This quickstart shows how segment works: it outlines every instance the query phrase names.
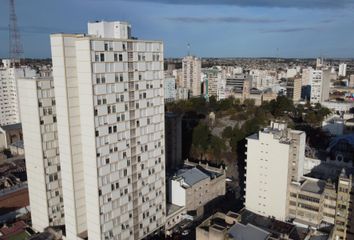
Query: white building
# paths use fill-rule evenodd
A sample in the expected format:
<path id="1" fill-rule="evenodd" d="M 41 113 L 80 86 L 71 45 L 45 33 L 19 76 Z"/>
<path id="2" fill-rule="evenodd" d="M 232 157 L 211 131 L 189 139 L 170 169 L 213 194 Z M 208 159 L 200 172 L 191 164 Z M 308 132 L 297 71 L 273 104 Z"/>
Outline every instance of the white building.
<path id="1" fill-rule="evenodd" d="M 341 63 L 340 65 L 339 63 L 339 67 L 338 74 L 340 76 L 346 76 L 347 64 L 343 63 Z"/>
<path id="2" fill-rule="evenodd" d="M 289 78 L 294 78 L 298 73 L 298 72 L 297 68 L 291 68 L 287 69 L 286 77 Z"/>
<path id="3" fill-rule="evenodd" d="M 35 78 L 31 79 L 18 79 L 20 105 L 22 120 L 22 126 L 24 137 L 24 143 L 26 151 L 26 168 L 27 172 L 32 223 L 33 228 L 38 231 L 42 231 L 49 226 L 53 226 L 64 225 L 64 214 L 62 188 L 58 142 L 57 134 L 56 111 L 53 80 L 49 78 Z"/>
<path id="4" fill-rule="evenodd" d="M 170 102 L 176 100 L 176 81 L 175 77 L 171 76 L 169 77 L 165 77 L 164 82 L 164 98 L 166 102 Z"/>
<path id="5" fill-rule="evenodd" d="M 17 86 L 17 79 L 25 77 L 32 77 L 36 75 L 36 71 L 26 66 L 16 67 L 11 66 L 11 60 L 2 60 L 4 66 L 0 70 L 0 126 L 12 124 L 20 122 L 20 113 L 18 101 Z"/>
<path id="6" fill-rule="evenodd" d="M 310 77 L 311 93 L 310 102 L 313 103 L 320 103 L 328 100 L 329 98 L 329 94 L 330 82 L 328 74 L 328 71 L 318 70 L 312 70 L 310 73 Z"/>
<path id="7" fill-rule="evenodd" d="M 274 217 L 279 220 L 285 220 L 287 216 L 287 198 L 289 185 L 291 181 L 299 181 L 303 174 L 303 170 L 305 146 L 305 141 L 306 137 L 304 132 L 287 129 L 286 124 L 280 123 L 272 123 L 271 127 L 252 135 L 247 138 L 246 182 L 246 188 L 245 207 L 249 210 L 262 215 Z"/>
<path id="8" fill-rule="evenodd" d="M 188 95 L 189 91 L 187 88 L 179 87 L 177 87 L 176 92 L 176 99 L 179 100 L 184 100 L 188 99 Z"/>
<path id="9" fill-rule="evenodd" d="M 182 59 L 182 86 L 185 88 L 189 89 L 191 98 L 192 97 L 196 97 L 201 95 L 201 61 L 199 58 L 192 56 L 187 56 Z"/>
<path id="10" fill-rule="evenodd" d="M 51 35 L 51 45 L 53 64 L 53 72 L 57 111 L 59 148 L 61 161 L 66 235 L 66 239 L 137 239 L 141 239 L 163 226 L 165 222 L 164 118 L 164 100 L 163 43 L 158 41 L 135 40 L 130 38 L 130 25 L 122 22 L 97 22 L 88 24 L 88 35 L 56 34 Z"/>

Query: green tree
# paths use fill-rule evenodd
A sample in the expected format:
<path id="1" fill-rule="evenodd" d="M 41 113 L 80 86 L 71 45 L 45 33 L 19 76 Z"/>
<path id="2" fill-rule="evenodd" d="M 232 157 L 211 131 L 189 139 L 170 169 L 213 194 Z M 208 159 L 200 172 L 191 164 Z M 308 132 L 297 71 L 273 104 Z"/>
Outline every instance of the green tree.
<path id="1" fill-rule="evenodd" d="M 222 136 L 224 139 L 228 139 L 232 137 L 233 132 L 233 128 L 231 126 L 227 126 L 227 127 L 223 129 Z"/>

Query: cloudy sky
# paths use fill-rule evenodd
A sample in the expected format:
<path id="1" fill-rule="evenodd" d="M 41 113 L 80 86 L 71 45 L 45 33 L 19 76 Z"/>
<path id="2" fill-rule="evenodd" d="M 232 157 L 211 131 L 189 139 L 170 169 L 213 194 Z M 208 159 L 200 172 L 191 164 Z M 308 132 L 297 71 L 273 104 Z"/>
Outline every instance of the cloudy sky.
<path id="1" fill-rule="evenodd" d="M 101 20 L 121 20 L 128 21 L 132 24 L 134 36 L 143 39 L 163 40 L 165 44 L 165 57 L 178 57 L 187 54 L 187 44 L 190 43 L 192 54 L 204 57 L 269 57 L 273 56 L 288 57 L 354 57 L 354 0 L 16 0 L 18 23 L 26 57 L 50 57 L 49 34 L 57 32 L 74 33 L 86 32 L 86 25 L 88 21 Z M 0 57 L 8 57 L 8 17 L 9 9 L 7 5 L 7 0 L 0 0 Z"/>

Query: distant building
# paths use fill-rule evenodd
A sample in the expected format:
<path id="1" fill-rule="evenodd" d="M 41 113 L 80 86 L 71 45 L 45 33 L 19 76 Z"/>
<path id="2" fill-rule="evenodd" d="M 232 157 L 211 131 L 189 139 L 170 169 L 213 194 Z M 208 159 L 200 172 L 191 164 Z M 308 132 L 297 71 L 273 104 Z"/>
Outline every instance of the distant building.
<path id="1" fill-rule="evenodd" d="M 294 78 L 297 74 L 298 72 L 296 68 L 291 68 L 287 69 L 287 71 L 286 78 Z"/>
<path id="2" fill-rule="evenodd" d="M 57 226 L 64 225 L 64 208 L 62 186 L 61 167 L 59 153 L 57 125 L 57 119 L 56 104 L 54 92 L 54 84 L 52 78 L 33 78 L 29 79 L 19 79 L 19 99 L 21 108 L 22 123 L 26 153 L 26 166 L 28 179 L 32 225 L 37 231 L 42 231 L 49 226 Z"/>
<path id="3" fill-rule="evenodd" d="M 231 96 L 237 99 L 240 99 L 242 103 L 244 101 L 243 100 L 248 98 L 250 93 L 251 85 L 251 78 L 250 78 L 243 74 L 239 75 L 234 76 L 236 77 L 226 79 L 225 93 L 225 97 L 227 98 Z"/>
<path id="4" fill-rule="evenodd" d="M 175 77 L 171 76 L 172 77 L 165 77 L 164 82 L 164 96 L 165 102 L 171 102 L 176 100 L 176 82 Z"/>
<path id="5" fill-rule="evenodd" d="M 347 68 L 347 64 L 343 63 L 341 63 L 340 65 L 339 63 L 338 75 L 341 76 L 346 76 Z"/>
<path id="6" fill-rule="evenodd" d="M 345 125 L 344 124 L 344 119 L 343 119 L 336 115 L 332 115 L 324 120 L 322 123 L 322 128 L 323 130 L 328 132 L 329 134 L 334 136 L 338 136 L 343 134 Z"/>
<path id="7" fill-rule="evenodd" d="M 196 97 L 201 95 L 201 61 L 199 58 L 192 56 L 187 56 L 182 59 L 182 87 L 186 88 L 188 89 L 190 93 L 190 97 Z"/>
<path id="8" fill-rule="evenodd" d="M 12 66 L 10 60 L 2 60 L 4 66 L 0 68 L 0 126 L 13 124 L 21 122 L 20 117 L 20 113 L 18 101 L 17 90 L 17 79 L 25 77 L 32 77 L 36 75 L 36 71 L 26 66 L 22 66 L 18 67 Z"/>
<path id="9" fill-rule="evenodd" d="M 206 93 L 204 94 L 207 99 L 213 96 L 217 99 L 218 99 L 218 89 L 221 79 L 221 77 L 218 69 L 216 68 L 213 68 L 209 69 L 203 70 L 203 72 L 205 75 L 204 79 L 204 83 L 206 83 Z"/>
<path id="10" fill-rule="evenodd" d="M 0 150 L 10 148 L 10 145 L 19 141 L 22 141 L 23 139 L 22 127 L 21 123 L 15 123 L 17 124 L 13 124 L 2 126 L 0 128 Z"/>
<path id="11" fill-rule="evenodd" d="M 349 87 L 350 87 L 354 88 L 354 75 L 350 75 L 349 84 L 348 83 Z"/>
<path id="12" fill-rule="evenodd" d="M 310 74 L 311 95 L 310 100 L 311 103 L 321 103 L 328 100 L 329 98 L 330 81 L 329 76 L 329 71 L 325 70 L 312 70 Z"/>
<path id="13" fill-rule="evenodd" d="M 172 172 L 174 171 L 183 165 L 182 154 L 182 116 L 176 113 L 166 112 L 165 115 L 165 160 L 166 172 Z"/>
<path id="14" fill-rule="evenodd" d="M 317 58 L 316 61 L 316 69 L 320 69 L 320 68 L 324 67 L 324 60 L 321 56 L 321 58 Z"/>
<path id="15" fill-rule="evenodd" d="M 225 181 L 226 177 L 224 169 L 214 168 L 208 165 L 194 164 L 187 161 L 185 168 L 178 170 L 174 176 L 169 179 L 169 202 L 175 205 L 185 207 L 188 214 L 194 216 L 201 216 L 204 212 L 204 205 L 216 198 L 225 194 L 226 188 Z"/>
<path id="16" fill-rule="evenodd" d="M 187 88 L 177 87 L 176 92 L 176 99 L 179 100 L 187 100 L 189 96 L 189 89 Z"/>
<path id="17" fill-rule="evenodd" d="M 287 79 L 286 90 L 287 97 L 295 102 L 296 102 L 300 101 L 301 97 L 301 89 L 302 87 L 301 82 L 301 78 L 289 78 L 291 79 Z"/>

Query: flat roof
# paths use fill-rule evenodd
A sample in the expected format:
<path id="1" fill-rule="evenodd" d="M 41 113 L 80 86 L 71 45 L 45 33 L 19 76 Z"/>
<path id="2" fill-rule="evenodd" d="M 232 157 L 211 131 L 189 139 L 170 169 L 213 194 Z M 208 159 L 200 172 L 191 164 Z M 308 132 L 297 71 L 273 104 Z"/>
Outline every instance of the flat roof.
<path id="1" fill-rule="evenodd" d="M 251 224 L 244 225 L 240 223 L 237 223 L 231 227 L 228 232 L 231 239 L 238 240 L 266 240 L 271 234 L 268 232 Z"/>
<path id="2" fill-rule="evenodd" d="M 301 190 L 312 193 L 319 194 L 323 193 L 324 189 L 326 185 L 326 182 L 322 180 L 313 180 L 307 179 L 304 183 L 301 188 Z"/>
<path id="3" fill-rule="evenodd" d="M 182 208 L 184 207 L 180 206 L 170 203 L 166 203 L 167 215 L 168 216 L 176 212 Z"/>

